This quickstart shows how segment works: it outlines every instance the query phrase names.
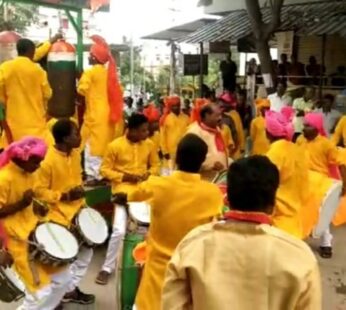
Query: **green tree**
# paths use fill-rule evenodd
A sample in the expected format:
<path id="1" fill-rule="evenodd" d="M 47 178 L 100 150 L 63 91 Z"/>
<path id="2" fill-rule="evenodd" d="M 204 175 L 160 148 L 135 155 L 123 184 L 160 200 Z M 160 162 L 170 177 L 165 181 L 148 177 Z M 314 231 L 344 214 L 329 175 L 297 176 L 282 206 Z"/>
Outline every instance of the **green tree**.
<path id="1" fill-rule="evenodd" d="M 19 4 L 19 3 L 14 4 L 10 4 L 6 1 L 0 0 L 0 31 L 9 30 L 16 31 L 20 33 L 25 33 L 26 28 L 31 24 L 38 21 L 38 12 L 37 7 L 30 5 Z"/>

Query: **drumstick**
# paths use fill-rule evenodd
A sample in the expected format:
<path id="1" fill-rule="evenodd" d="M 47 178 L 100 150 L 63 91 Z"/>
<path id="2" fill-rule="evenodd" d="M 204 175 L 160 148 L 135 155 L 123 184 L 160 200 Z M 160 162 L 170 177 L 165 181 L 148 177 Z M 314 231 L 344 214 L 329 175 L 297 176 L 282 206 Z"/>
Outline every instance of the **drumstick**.
<path id="1" fill-rule="evenodd" d="M 50 223 L 47 223 L 47 229 L 49 233 L 52 237 L 62 252 L 65 252 L 65 250 L 59 241 L 56 237 L 50 226 Z"/>

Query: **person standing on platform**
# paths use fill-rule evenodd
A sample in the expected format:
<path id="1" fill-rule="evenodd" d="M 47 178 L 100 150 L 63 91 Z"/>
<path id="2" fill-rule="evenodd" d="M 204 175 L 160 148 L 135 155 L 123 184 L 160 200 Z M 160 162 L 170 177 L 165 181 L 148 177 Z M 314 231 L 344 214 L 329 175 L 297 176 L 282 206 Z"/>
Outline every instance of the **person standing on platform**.
<path id="1" fill-rule="evenodd" d="M 343 194 L 345 193 L 346 175 L 346 159 L 341 158 L 337 148 L 326 136 L 323 123 L 323 113 L 307 113 L 304 118 L 304 125 L 303 134 L 297 140 L 297 144 L 302 147 L 307 153 L 309 160 L 309 169 L 323 175 L 328 178 L 333 178 L 331 167 L 337 167 L 338 171 L 340 171 L 341 176 L 344 186 Z M 321 236 L 320 253 L 321 257 L 326 258 L 332 258 L 332 241 L 333 237 L 328 228 Z M 324 191 L 321 195 L 323 199 Z"/>
<path id="2" fill-rule="evenodd" d="M 190 121 L 188 116 L 181 112 L 181 102 L 179 96 L 172 96 L 165 99 L 165 110 L 163 115 L 160 121 L 160 134 L 161 148 L 164 158 L 169 161 L 175 162 L 175 157 L 177 146 L 180 140 L 184 135 L 186 131 Z"/>
<path id="3" fill-rule="evenodd" d="M 101 177 L 99 172 L 102 160 L 108 144 L 115 138 L 116 126 L 122 123 L 123 113 L 123 101 L 121 88 L 117 76 L 117 69 L 115 61 L 106 42 L 101 38 L 97 36 L 91 37 L 95 43 L 91 47 L 89 60 L 92 67 L 84 72 L 78 84 L 78 93 L 86 99 L 86 109 L 83 124 L 81 131 L 82 139 L 82 146 L 85 147 L 85 171 L 90 181 L 99 181 Z M 105 66 L 108 62 L 108 68 Z"/>
<path id="4" fill-rule="evenodd" d="M 60 224 L 68 228 L 73 225 L 72 221 L 81 208 L 85 205 L 84 196 L 84 190 L 82 186 L 81 152 L 79 148 L 81 143 L 81 139 L 78 127 L 74 122 L 67 119 L 61 119 L 56 122 L 52 129 L 55 145 L 49 148 L 46 156 L 37 173 L 37 182 L 36 191 L 38 199 L 47 202 L 50 207 L 46 219 Z M 95 296 L 81 292 L 78 286 L 80 282 L 85 275 L 93 255 L 93 249 L 81 246 L 77 259 L 70 267 L 72 278 L 68 286 L 67 293 L 62 301 L 80 304 L 91 304 L 95 302 Z"/>
<path id="5" fill-rule="evenodd" d="M 109 144 L 101 166 L 100 172 L 103 177 L 112 182 L 112 194 L 126 193 L 129 201 L 133 201 L 133 194 L 141 183 L 146 180 L 151 175 L 158 175 L 159 171 L 159 157 L 153 143 L 148 138 L 148 128 L 149 126 L 147 118 L 141 114 L 133 114 L 128 120 L 128 128 L 126 134 Z M 104 264 L 96 279 L 96 283 L 102 285 L 106 285 L 111 274 L 114 270 L 121 243 L 126 232 L 127 218 L 127 212 L 124 206 L 116 205 L 115 214 L 113 224 L 113 230 L 110 239 Z"/>
<path id="6" fill-rule="evenodd" d="M 220 71 L 222 75 L 223 85 L 223 90 L 226 91 L 234 92 L 236 87 L 236 81 L 237 67 L 236 63 L 232 60 L 232 55 L 231 51 L 227 54 L 227 59 L 222 61 L 220 64 Z"/>
<path id="7" fill-rule="evenodd" d="M 270 105 L 269 101 L 265 100 L 261 100 L 256 107 L 258 116 L 252 120 L 250 128 L 250 135 L 252 142 L 252 146 L 251 155 L 264 155 L 269 151 L 270 143 L 267 137 L 266 132 L 265 117 L 266 112 L 270 109 Z"/>
<path id="8" fill-rule="evenodd" d="M 200 111 L 200 122 L 196 122 L 190 126 L 187 132 L 189 134 L 195 134 L 205 142 L 208 146 L 208 150 L 206 158 L 202 165 L 201 170 L 201 175 L 207 179 L 212 180 L 218 172 L 227 169 L 228 165 L 228 153 L 227 146 L 224 140 L 220 127 L 222 118 L 220 108 L 215 104 L 207 104 L 202 107 Z"/>
<path id="9" fill-rule="evenodd" d="M 266 157 L 255 156 L 238 160 L 231 165 L 228 174 L 228 199 L 233 209 L 223 215 L 225 220 L 208 224 L 195 228 L 179 243 L 167 268 L 163 290 L 161 310 L 181 310 L 185 309 L 204 310 L 227 310 L 231 309 L 244 310 L 294 310 L 322 310 L 321 282 L 318 263 L 313 253 L 305 243 L 272 226 L 271 215 L 275 206 L 275 195 L 279 185 L 279 171 Z"/>
<path id="10" fill-rule="evenodd" d="M 0 156 L 0 218 L 4 226 L 8 239 L 7 246 L 9 252 L 14 260 L 14 267 L 23 282 L 25 286 L 25 297 L 22 305 L 19 309 L 45 310 L 62 309 L 59 305 L 71 279 L 70 273 L 68 268 L 57 268 L 50 265 L 44 265 L 34 261 L 30 264 L 29 253 L 29 237 L 39 222 L 39 217 L 43 215 L 43 210 L 33 205 L 33 200 L 36 196 L 35 189 L 36 177 L 35 173 L 39 167 L 47 152 L 47 146 L 43 140 L 32 137 L 28 137 L 16 142 L 10 144 Z"/>
<path id="11" fill-rule="evenodd" d="M 208 147 L 203 140 L 193 134 L 187 134 L 180 142 L 177 148 L 176 164 L 177 168 L 170 177 L 151 177 L 140 185 L 134 195 L 137 201 L 150 200 L 152 216 L 148 236 L 148 255 L 136 299 L 136 308 L 142 310 L 161 310 L 161 294 L 167 265 L 176 247 L 180 241 L 189 231 L 198 226 L 210 222 L 222 213 L 223 199 L 220 189 L 215 185 L 202 180 L 199 172 L 202 164 L 206 159 Z"/>
<path id="12" fill-rule="evenodd" d="M 0 102 L 4 102 L 6 119 L 13 140 L 16 141 L 26 136 L 35 136 L 43 139 L 49 144 L 53 141 L 47 125 L 47 103 L 53 93 L 48 81 L 46 72 L 33 62 L 35 50 L 35 46 L 33 42 L 27 39 L 20 39 L 17 43 L 17 47 L 18 57 L 12 60 L 3 63 L 0 67 Z"/>
<path id="13" fill-rule="evenodd" d="M 308 164 L 303 149 L 291 142 L 293 137 L 294 131 L 290 118 L 284 113 L 280 113 L 268 111 L 265 117 L 267 136 L 271 144 L 269 150 L 266 155 L 278 168 L 280 175 L 280 184 L 277 192 L 275 205 L 272 217 L 273 221 L 273 225 L 287 232 L 300 239 L 303 237 L 303 229 L 301 217 L 301 212 L 307 199 L 309 192 L 307 187 L 309 183 L 308 170 Z"/>

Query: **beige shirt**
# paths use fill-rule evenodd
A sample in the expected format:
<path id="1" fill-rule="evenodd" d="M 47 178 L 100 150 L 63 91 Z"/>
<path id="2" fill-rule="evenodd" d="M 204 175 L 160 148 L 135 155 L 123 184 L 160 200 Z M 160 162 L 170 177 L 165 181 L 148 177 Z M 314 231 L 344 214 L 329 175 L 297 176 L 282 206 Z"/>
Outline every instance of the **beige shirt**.
<path id="1" fill-rule="evenodd" d="M 199 124 L 197 123 L 193 123 L 188 129 L 187 133 L 191 133 L 196 135 L 200 137 L 208 146 L 208 152 L 207 157 L 205 161 L 202 165 L 202 170 L 212 170 L 216 162 L 220 162 L 224 166 L 225 170 L 228 166 L 228 157 L 226 152 L 227 151 L 223 152 L 218 151 L 216 146 L 215 139 L 215 135 L 201 128 Z"/>
<path id="2" fill-rule="evenodd" d="M 304 242 L 268 225 L 259 225 L 242 222 L 234 222 L 228 221 L 209 224 L 198 227 L 191 232 L 182 240 L 170 262 L 167 270 L 163 294 L 162 310 L 255 310 L 321 310 L 321 286 L 318 264 L 312 252 Z"/>

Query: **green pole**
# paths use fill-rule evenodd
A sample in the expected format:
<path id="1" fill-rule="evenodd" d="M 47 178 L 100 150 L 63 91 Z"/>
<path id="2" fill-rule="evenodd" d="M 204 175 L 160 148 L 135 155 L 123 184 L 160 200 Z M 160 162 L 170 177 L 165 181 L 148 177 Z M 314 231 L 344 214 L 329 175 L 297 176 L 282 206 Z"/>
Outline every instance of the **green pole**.
<path id="1" fill-rule="evenodd" d="M 84 50 L 83 41 L 83 16 L 82 9 L 79 9 L 77 13 L 77 25 L 79 29 L 79 31 L 77 31 L 77 68 L 80 74 L 83 70 L 83 54 Z"/>

